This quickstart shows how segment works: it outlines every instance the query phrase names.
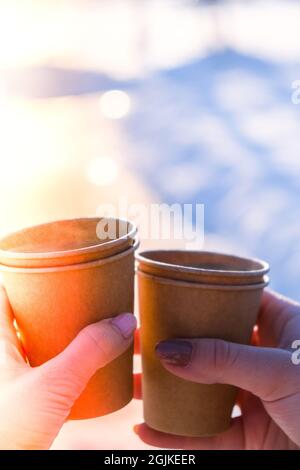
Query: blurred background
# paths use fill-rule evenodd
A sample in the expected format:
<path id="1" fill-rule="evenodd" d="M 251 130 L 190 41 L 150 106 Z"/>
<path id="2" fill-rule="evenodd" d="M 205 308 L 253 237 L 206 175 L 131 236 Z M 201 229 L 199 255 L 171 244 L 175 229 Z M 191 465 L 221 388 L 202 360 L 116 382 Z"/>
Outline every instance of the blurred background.
<path id="1" fill-rule="evenodd" d="M 117 206 L 121 197 L 132 203 L 201 203 L 205 205 L 205 248 L 256 256 L 268 260 L 271 265 L 272 287 L 299 300 L 300 256 L 300 135 L 299 130 L 300 106 L 292 103 L 293 82 L 300 79 L 300 2 L 295 0 L 210 1 L 191 0 L 0 0 L 0 235 L 24 226 L 59 218 L 98 214 L 105 202 Z M 132 432 L 132 425 L 142 420 L 141 405 L 134 400 L 128 407 L 106 418 L 67 424 L 54 444 L 54 448 L 146 448 Z M 152 246 L 150 241 L 142 246 Z"/>

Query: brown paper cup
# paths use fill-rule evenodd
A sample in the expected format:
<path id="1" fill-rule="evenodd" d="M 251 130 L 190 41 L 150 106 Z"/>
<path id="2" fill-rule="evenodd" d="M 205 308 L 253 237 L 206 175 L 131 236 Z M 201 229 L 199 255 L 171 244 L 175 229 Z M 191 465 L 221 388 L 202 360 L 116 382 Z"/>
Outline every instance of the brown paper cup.
<path id="1" fill-rule="evenodd" d="M 121 313 L 133 311 L 134 262 L 134 246 L 121 253 L 109 258 L 81 264 L 54 268 L 27 268 L 1 267 L 5 287 L 19 327 L 29 361 L 32 366 L 37 366 L 57 355 L 67 346 L 82 328 L 89 324 Z M 72 409 L 70 417 L 74 419 L 88 418 L 104 415 L 119 409 L 128 403 L 132 397 L 132 348 L 129 348 L 126 352 L 94 375 Z"/>
<path id="2" fill-rule="evenodd" d="M 234 386 L 220 384 L 204 385 L 183 380 L 171 374 L 163 368 L 154 351 L 156 344 L 163 340 L 175 338 L 219 338 L 229 341 L 245 344 L 249 342 L 256 320 L 263 290 L 267 282 L 266 278 L 260 283 L 247 285 L 205 284 L 198 282 L 187 282 L 159 277 L 143 273 L 139 265 L 138 276 L 139 306 L 141 321 L 141 341 L 143 372 L 143 396 L 145 421 L 150 427 L 163 432 L 187 436 L 205 436 L 214 435 L 224 431 L 229 427 L 232 410 L 236 397 L 237 390 Z"/>
<path id="3" fill-rule="evenodd" d="M 266 262 L 255 259 L 242 258 L 237 256 L 203 251 L 165 250 L 154 250 L 137 254 L 136 257 L 139 263 L 139 269 L 146 273 L 156 275 L 160 277 L 203 283 L 239 285 L 257 284 L 263 282 L 264 277 L 269 270 L 269 266 Z"/>
<path id="4" fill-rule="evenodd" d="M 82 218 L 57 221 L 30 227 L 8 235 L 0 240 L 0 263 L 9 266 L 32 268 L 59 266 L 88 262 L 109 257 L 121 252 L 133 245 L 137 229 L 135 225 L 128 221 L 122 219 L 104 218 Z M 101 227 L 104 233 L 100 233 Z"/>

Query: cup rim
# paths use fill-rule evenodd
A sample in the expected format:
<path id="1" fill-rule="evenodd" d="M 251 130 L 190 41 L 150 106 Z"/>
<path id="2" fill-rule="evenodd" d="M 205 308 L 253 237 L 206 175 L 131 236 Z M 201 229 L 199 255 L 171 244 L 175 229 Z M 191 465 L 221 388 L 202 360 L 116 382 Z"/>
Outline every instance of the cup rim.
<path id="1" fill-rule="evenodd" d="M 97 244 L 79 248 L 67 250 L 50 251 L 40 252 L 27 252 L 7 250 L 0 248 L 0 257 L 5 259 L 28 260 L 57 259 L 57 258 L 70 257 L 80 255 L 87 253 L 92 253 L 102 248 L 103 246 L 103 251 L 108 250 L 110 247 L 120 245 L 128 239 L 134 239 L 137 232 L 137 225 L 130 221 L 124 218 L 114 217 L 88 217 L 70 218 L 55 220 L 23 228 L 14 232 L 11 232 L 2 237 L 0 241 L 4 240 L 12 236 L 34 228 L 40 228 L 55 223 L 72 222 L 90 220 L 99 220 L 103 219 L 119 221 L 126 223 L 131 227 L 128 233 L 118 238 Z"/>
<path id="2" fill-rule="evenodd" d="M 159 284 L 174 285 L 181 287 L 193 288 L 209 290 L 221 290 L 234 291 L 262 289 L 268 286 L 270 281 L 268 276 L 264 275 L 264 281 L 259 283 L 253 284 L 239 284 L 235 285 L 231 284 L 218 284 L 204 283 L 192 281 L 184 281 L 176 279 L 162 277 L 152 274 L 145 273 L 141 270 L 137 269 L 138 276 L 153 280 Z"/>
<path id="3" fill-rule="evenodd" d="M 196 250 L 188 251 L 188 253 L 202 254 L 208 256 L 220 256 L 224 258 L 233 259 L 237 261 L 245 261 L 253 264 L 254 263 L 261 266 L 260 268 L 247 270 L 239 269 L 215 269 L 195 267 L 154 260 L 146 256 L 156 253 L 187 253 L 187 250 L 147 250 L 136 254 L 135 256 L 137 261 L 146 265 L 151 268 L 159 268 L 164 273 L 168 271 L 170 272 L 174 271 L 189 274 L 196 274 L 205 276 L 228 277 L 244 277 L 242 276 L 253 277 L 262 276 L 268 273 L 270 269 L 269 264 L 265 261 L 255 258 L 250 258 L 224 253 L 201 250 L 197 251 Z"/>
<path id="4" fill-rule="evenodd" d="M 32 274 L 53 273 L 69 271 L 78 270 L 88 269 L 93 268 L 116 261 L 132 253 L 139 247 L 140 241 L 137 239 L 135 239 L 134 244 L 129 248 L 121 252 L 111 256 L 97 260 L 86 262 L 74 264 L 58 266 L 35 268 L 18 267 L 12 266 L 7 266 L 0 263 L 0 272 L 7 272 L 19 274 Z"/>

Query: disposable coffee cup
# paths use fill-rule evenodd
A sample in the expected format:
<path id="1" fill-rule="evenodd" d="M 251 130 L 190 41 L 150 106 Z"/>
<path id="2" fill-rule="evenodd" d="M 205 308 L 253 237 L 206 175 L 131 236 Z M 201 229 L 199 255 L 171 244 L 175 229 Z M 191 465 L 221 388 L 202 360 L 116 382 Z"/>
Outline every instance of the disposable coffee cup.
<path id="1" fill-rule="evenodd" d="M 161 364 L 155 353 L 155 346 L 160 341 L 177 338 L 218 338 L 241 344 L 249 343 L 257 317 L 263 290 L 269 281 L 265 273 L 267 265 L 258 261 L 243 259 L 244 270 L 235 267 L 233 276 L 231 263 L 226 267 L 224 255 L 206 253 L 204 256 L 208 264 L 197 268 L 201 270 L 200 278 L 194 281 L 179 280 L 176 276 L 183 272 L 186 266 L 181 266 L 182 256 L 180 252 L 177 260 L 174 251 L 171 256 L 175 264 L 171 265 L 167 279 L 167 266 L 163 267 L 164 277 L 156 275 L 161 266 L 155 266 L 155 262 L 161 262 L 156 251 L 152 258 L 152 251 L 138 254 L 138 278 L 139 308 L 141 323 L 141 349 L 142 353 L 144 414 L 145 422 L 152 428 L 167 433 L 185 436 L 209 436 L 218 434 L 228 429 L 234 404 L 236 399 L 237 389 L 231 385 L 217 384 L 199 384 L 179 378 L 167 371 Z M 261 269 L 261 277 L 257 283 L 242 283 L 230 284 L 226 278 L 227 270 L 230 279 L 235 278 L 249 277 L 249 271 Z M 212 276 L 212 282 L 203 283 L 202 274 L 207 268 L 209 272 L 207 279 Z M 180 266 L 179 273 L 174 266 Z M 164 254 L 162 261 L 167 261 Z M 148 271 L 143 271 L 147 264 Z M 214 281 L 219 278 L 219 285 Z M 151 273 L 152 268 L 155 274 Z"/>
<path id="2" fill-rule="evenodd" d="M 85 326 L 103 319 L 113 317 L 123 312 L 133 312 L 134 280 L 134 251 L 138 245 L 135 241 L 135 245 L 115 255 L 94 261 L 57 267 L 27 268 L 1 266 L 4 283 L 21 335 L 27 356 L 32 366 L 39 366 L 61 352 Z M 70 415 L 70 419 L 80 419 L 101 416 L 119 409 L 126 405 L 132 398 L 132 346 L 125 352 L 109 364 L 96 372 L 73 407 Z"/>
<path id="3" fill-rule="evenodd" d="M 103 218 L 82 218 L 56 221 L 30 227 L 10 234 L 0 239 L 0 264 L 17 267 L 36 268 L 58 266 L 83 263 L 105 258 L 112 256 L 125 250 L 134 244 L 137 228 L 133 223 L 123 219 L 101 217 Z"/>
<path id="4" fill-rule="evenodd" d="M 261 260 L 245 258 L 232 255 L 202 251 L 170 250 L 152 250 L 136 255 L 139 265 L 139 269 L 145 273 L 156 275 L 162 277 L 194 282 L 214 284 L 243 285 L 262 283 L 265 275 L 269 272 L 269 267 L 267 263 Z"/>

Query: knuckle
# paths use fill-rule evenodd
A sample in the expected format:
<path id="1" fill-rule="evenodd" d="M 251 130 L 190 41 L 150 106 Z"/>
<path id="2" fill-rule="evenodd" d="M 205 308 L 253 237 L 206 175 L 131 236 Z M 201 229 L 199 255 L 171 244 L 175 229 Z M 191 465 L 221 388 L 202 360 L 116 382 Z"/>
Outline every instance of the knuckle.
<path id="1" fill-rule="evenodd" d="M 214 372 L 214 376 L 218 379 L 221 379 L 225 370 L 231 368 L 235 363 L 237 359 L 238 355 L 238 349 L 232 347 L 231 343 L 223 340 L 216 340 L 212 342 L 212 367 Z"/>
<path id="2" fill-rule="evenodd" d="M 212 343 L 213 345 L 213 364 L 215 372 L 222 370 L 224 366 L 227 362 L 228 356 L 229 355 L 228 348 L 227 344 L 222 340 L 217 340 Z"/>
<path id="3" fill-rule="evenodd" d="M 113 342 L 110 329 L 104 325 L 101 325 L 101 328 L 97 327 L 93 325 L 89 325 L 82 330 L 81 334 L 85 335 L 85 336 L 95 349 L 103 362 L 104 363 L 108 362 L 111 359 L 113 351 Z"/>

